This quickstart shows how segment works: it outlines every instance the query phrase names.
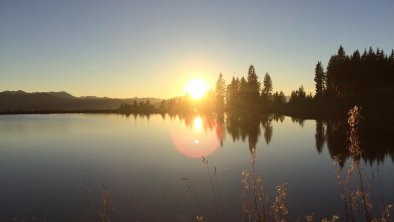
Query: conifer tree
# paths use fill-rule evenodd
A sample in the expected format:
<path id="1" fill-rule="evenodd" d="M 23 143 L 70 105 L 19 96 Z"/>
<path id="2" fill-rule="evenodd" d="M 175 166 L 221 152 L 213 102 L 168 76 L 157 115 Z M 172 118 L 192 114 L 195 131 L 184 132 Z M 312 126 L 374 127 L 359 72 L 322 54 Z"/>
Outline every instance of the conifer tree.
<path id="1" fill-rule="evenodd" d="M 320 61 L 316 64 L 315 71 L 315 79 L 314 77 L 315 85 L 315 90 L 316 94 L 315 95 L 316 97 L 320 97 L 324 94 L 325 86 L 325 74 L 321 63 Z"/>
<path id="2" fill-rule="evenodd" d="M 239 79 L 234 77 L 233 77 L 230 84 L 227 86 L 226 93 L 226 104 L 229 109 L 232 109 L 238 105 L 239 105 Z"/>
<path id="3" fill-rule="evenodd" d="M 272 97 L 272 93 L 273 89 L 272 82 L 270 75 L 267 73 L 269 72 L 267 72 L 264 77 L 263 86 L 262 93 L 261 91 L 261 95 L 266 101 L 266 99 L 270 99 Z"/>
<path id="4" fill-rule="evenodd" d="M 248 84 L 245 78 L 243 76 L 240 80 L 239 85 L 239 103 L 241 107 L 244 107 L 246 105 L 248 98 Z"/>
<path id="5" fill-rule="evenodd" d="M 220 72 L 218 79 L 216 83 L 215 90 L 216 107 L 218 111 L 222 111 L 224 110 L 225 96 L 225 92 L 226 86 L 225 81 L 223 78 L 222 72 L 221 74 Z"/>
<path id="6" fill-rule="evenodd" d="M 261 83 L 259 82 L 258 77 L 255 71 L 255 69 L 253 65 L 250 65 L 248 72 L 247 79 L 247 103 L 246 101 L 247 108 L 256 108 L 259 102 L 260 92 Z"/>

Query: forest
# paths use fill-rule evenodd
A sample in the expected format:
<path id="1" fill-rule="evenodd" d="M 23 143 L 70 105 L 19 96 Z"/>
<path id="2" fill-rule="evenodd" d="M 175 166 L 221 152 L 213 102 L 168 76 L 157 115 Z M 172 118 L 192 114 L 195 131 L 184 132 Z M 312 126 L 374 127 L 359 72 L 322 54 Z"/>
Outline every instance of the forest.
<path id="1" fill-rule="evenodd" d="M 306 117 L 319 117 L 346 116 L 348 110 L 356 105 L 363 107 L 367 114 L 377 115 L 382 114 L 392 114 L 394 107 L 393 97 L 394 93 L 394 50 L 388 55 L 382 50 L 378 48 L 374 51 L 371 46 L 367 52 L 366 48 L 362 54 L 357 50 L 350 55 L 346 54 L 344 48 L 340 45 L 337 54 L 331 56 L 325 70 L 322 62 L 318 61 L 315 67 L 314 79 L 315 85 L 315 91 L 314 95 L 306 93 L 302 85 L 297 89 L 293 90 L 288 98 L 281 90 L 273 92 L 273 82 L 269 73 L 265 73 L 262 83 L 259 79 L 254 66 L 250 65 L 246 77 L 233 77 L 228 85 L 220 72 L 215 87 L 200 101 L 194 101 L 186 96 L 162 101 L 159 110 L 163 112 L 188 112 L 192 111 L 209 112 L 230 112 L 253 113 L 273 113 Z"/>

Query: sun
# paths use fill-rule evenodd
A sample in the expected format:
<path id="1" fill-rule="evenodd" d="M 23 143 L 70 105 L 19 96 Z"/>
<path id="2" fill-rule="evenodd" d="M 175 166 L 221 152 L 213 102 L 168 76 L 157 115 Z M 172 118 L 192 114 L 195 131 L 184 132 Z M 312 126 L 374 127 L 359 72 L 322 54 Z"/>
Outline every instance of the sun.
<path id="1" fill-rule="evenodd" d="M 192 79 L 186 84 L 185 89 L 186 93 L 195 99 L 199 99 L 203 97 L 206 93 L 208 89 L 208 86 L 206 82 L 201 79 Z"/>

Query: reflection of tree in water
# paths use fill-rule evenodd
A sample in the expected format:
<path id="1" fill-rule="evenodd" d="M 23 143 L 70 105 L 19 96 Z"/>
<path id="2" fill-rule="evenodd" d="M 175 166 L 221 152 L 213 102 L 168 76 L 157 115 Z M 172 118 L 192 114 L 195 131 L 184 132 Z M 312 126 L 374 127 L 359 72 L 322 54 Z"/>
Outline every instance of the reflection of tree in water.
<path id="1" fill-rule="evenodd" d="M 167 114 L 169 115 L 171 120 L 175 119 L 177 117 L 181 121 L 189 128 L 193 128 L 197 117 L 198 121 L 201 121 L 201 126 L 203 131 L 206 132 L 210 131 L 214 131 L 217 138 L 220 142 L 221 146 L 223 145 L 224 137 L 225 139 L 226 132 L 223 128 L 224 124 L 224 116 L 223 114 L 219 115 L 207 114 L 202 115 L 202 114 L 189 113 L 187 114 Z M 164 120 L 165 117 L 162 116 Z"/>
<path id="2" fill-rule="evenodd" d="M 295 117 L 291 117 L 291 119 L 293 123 L 298 123 L 302 128 L 304 125 L 304 119 Z"/>
<path id="3" fill-rule="evenodd" d="M 227 131 L 231 136 L 234 142 L 238 141 L 240 138 L 240 124 L 239 115 L 235 113 L 228 113 L 226 116 L 226 127 Z"/>
<path id="4" fill-rule="evenodd" d="M 348 129 L 348 125 L 346 121 L 330 120 L 331 121 L 316 120 L 316 126 L 315 143 L 317 151 L 321 153 L 325 143 L 327 143 L 328 151 L 332 158 L 337 157 L 342 168 L 349 157 L 350 159 L 350 153 L 346 148 L 349 142 L 347 137 Z M 377 131 L 374 127 L 380 124 L 376 123 L 366 123 L 360 127 L 360 141 L 364 151 L 363 152 L 362 159 L 370 164 L 375 162 L 379 163 L 383 163 L 384 159 L 389 155 L 393 161 L 394 159 L 394 147 L 392 141 L 392 135 L 394 135 L 394 130 L 390 128 L 380 128 Z"/>
<path id="5" fill-rule="evenodd" d="M 273 132 L 273 128 L 272 123 L 271 125 L 273 119 L 272 116 L 265 116 L 261 118 L 261 123 L 264 130 L 264 135 L 265 141 L 267 145 L 270 143 L 272 136 Z"/>
<path id="6" fill-rule="evenodd" d="M 236 113 L 229 113 L 226 117 L 226 128 L 228 133 L 232 138 L 234 142 L 240 140 L 244 142 L 248 139 L 249 148 L 252 153 L 254 152 L 253 150 L 255 149 L 258 142 L 259 137 L 261 134 L 261 130 L 263 130 L 263 133 L 266 144 L 269 144 L 272 138 L 273 132 L 272 120 L 279 121 L 283 121 L 285 116 L 275 115 L 266 115 L 262 116 L 256 115 L 248 115 Z"/>
<path id="7" fill-rule="evenodd" d="M 228 132 L 231 136 L 232 137 L 234 142 L 239 140 L 240 138 L 244 143 L 247 137 L 248 140 L 249 148 L 252 153 L 253 153 L 257 144 L 259 135 L 260 135 L 260 122 L 258 117 L 254 115 L 244 115 L 236 113 L 229 113 L 227 116 L 226 123 L 226 127 Z"/>
<path id="8" fill-rule="evenodd" d="M 225 137 L 225 131 L 223 125 L 224 127 L 224 115 L 222 114 L 220 114 L 216 116 L 216 135 L 217 137 L 220 141 L 220 145 L 223 146 L 223 141 Z"/>
<path id="9" fill-rule="evenodd" d="M 281 122 L 282 124 L 283 120 L 284 122 L 285 116 L 277 114 L 275 114 L 275 113 L 271 115 L 272 119 L 276 122 Z"/>
<path id="10" fill-rule="evenodd" d="M 150 113 L 123 113 L 120 115 L 127 117 L 125 118 L 130 118 L 131 114 L 133 116 L 134 120 L 137 120 L 137 118 L 142 119 L 147 118 L 147 120 L 149 120 L 151 115 Z M 164 118 L 166 117 L 161 116 Z"/>
<path id="11" fill-rule="evenodd" d="M 323 121 L 319 120 L 316 120 L 316 132 L 315 137 L 316 143 L 315 143 L 317 151 L 320 153 L 322 152 L 325 141 L 325 137 L 324 126 Z"/>

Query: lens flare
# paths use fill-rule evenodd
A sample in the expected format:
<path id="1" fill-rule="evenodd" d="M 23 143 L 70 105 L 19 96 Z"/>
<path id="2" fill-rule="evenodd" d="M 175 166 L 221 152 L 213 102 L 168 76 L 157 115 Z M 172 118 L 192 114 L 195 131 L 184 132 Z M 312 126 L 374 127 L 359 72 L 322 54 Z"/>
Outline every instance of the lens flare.
<path id="1" fill-rule="evenodd" d="M 217 136 L 222 134 L 218 134 L 216 129 L 216 122 L 212 121 L 209 122 L 213 123 L 212 128 L 209 128 L 205 131 L 204 125 L 208 120 L 199 116 L 195 116 L 184 122 L 191 124 L 189 125 L 180 125 L 172 129 L 172 139 L 177 150 L 184 155 L 191 158 L 200 158 L 203 156 L 208 156 L 214 152 L 220 145 L 220 141 Z"/>

